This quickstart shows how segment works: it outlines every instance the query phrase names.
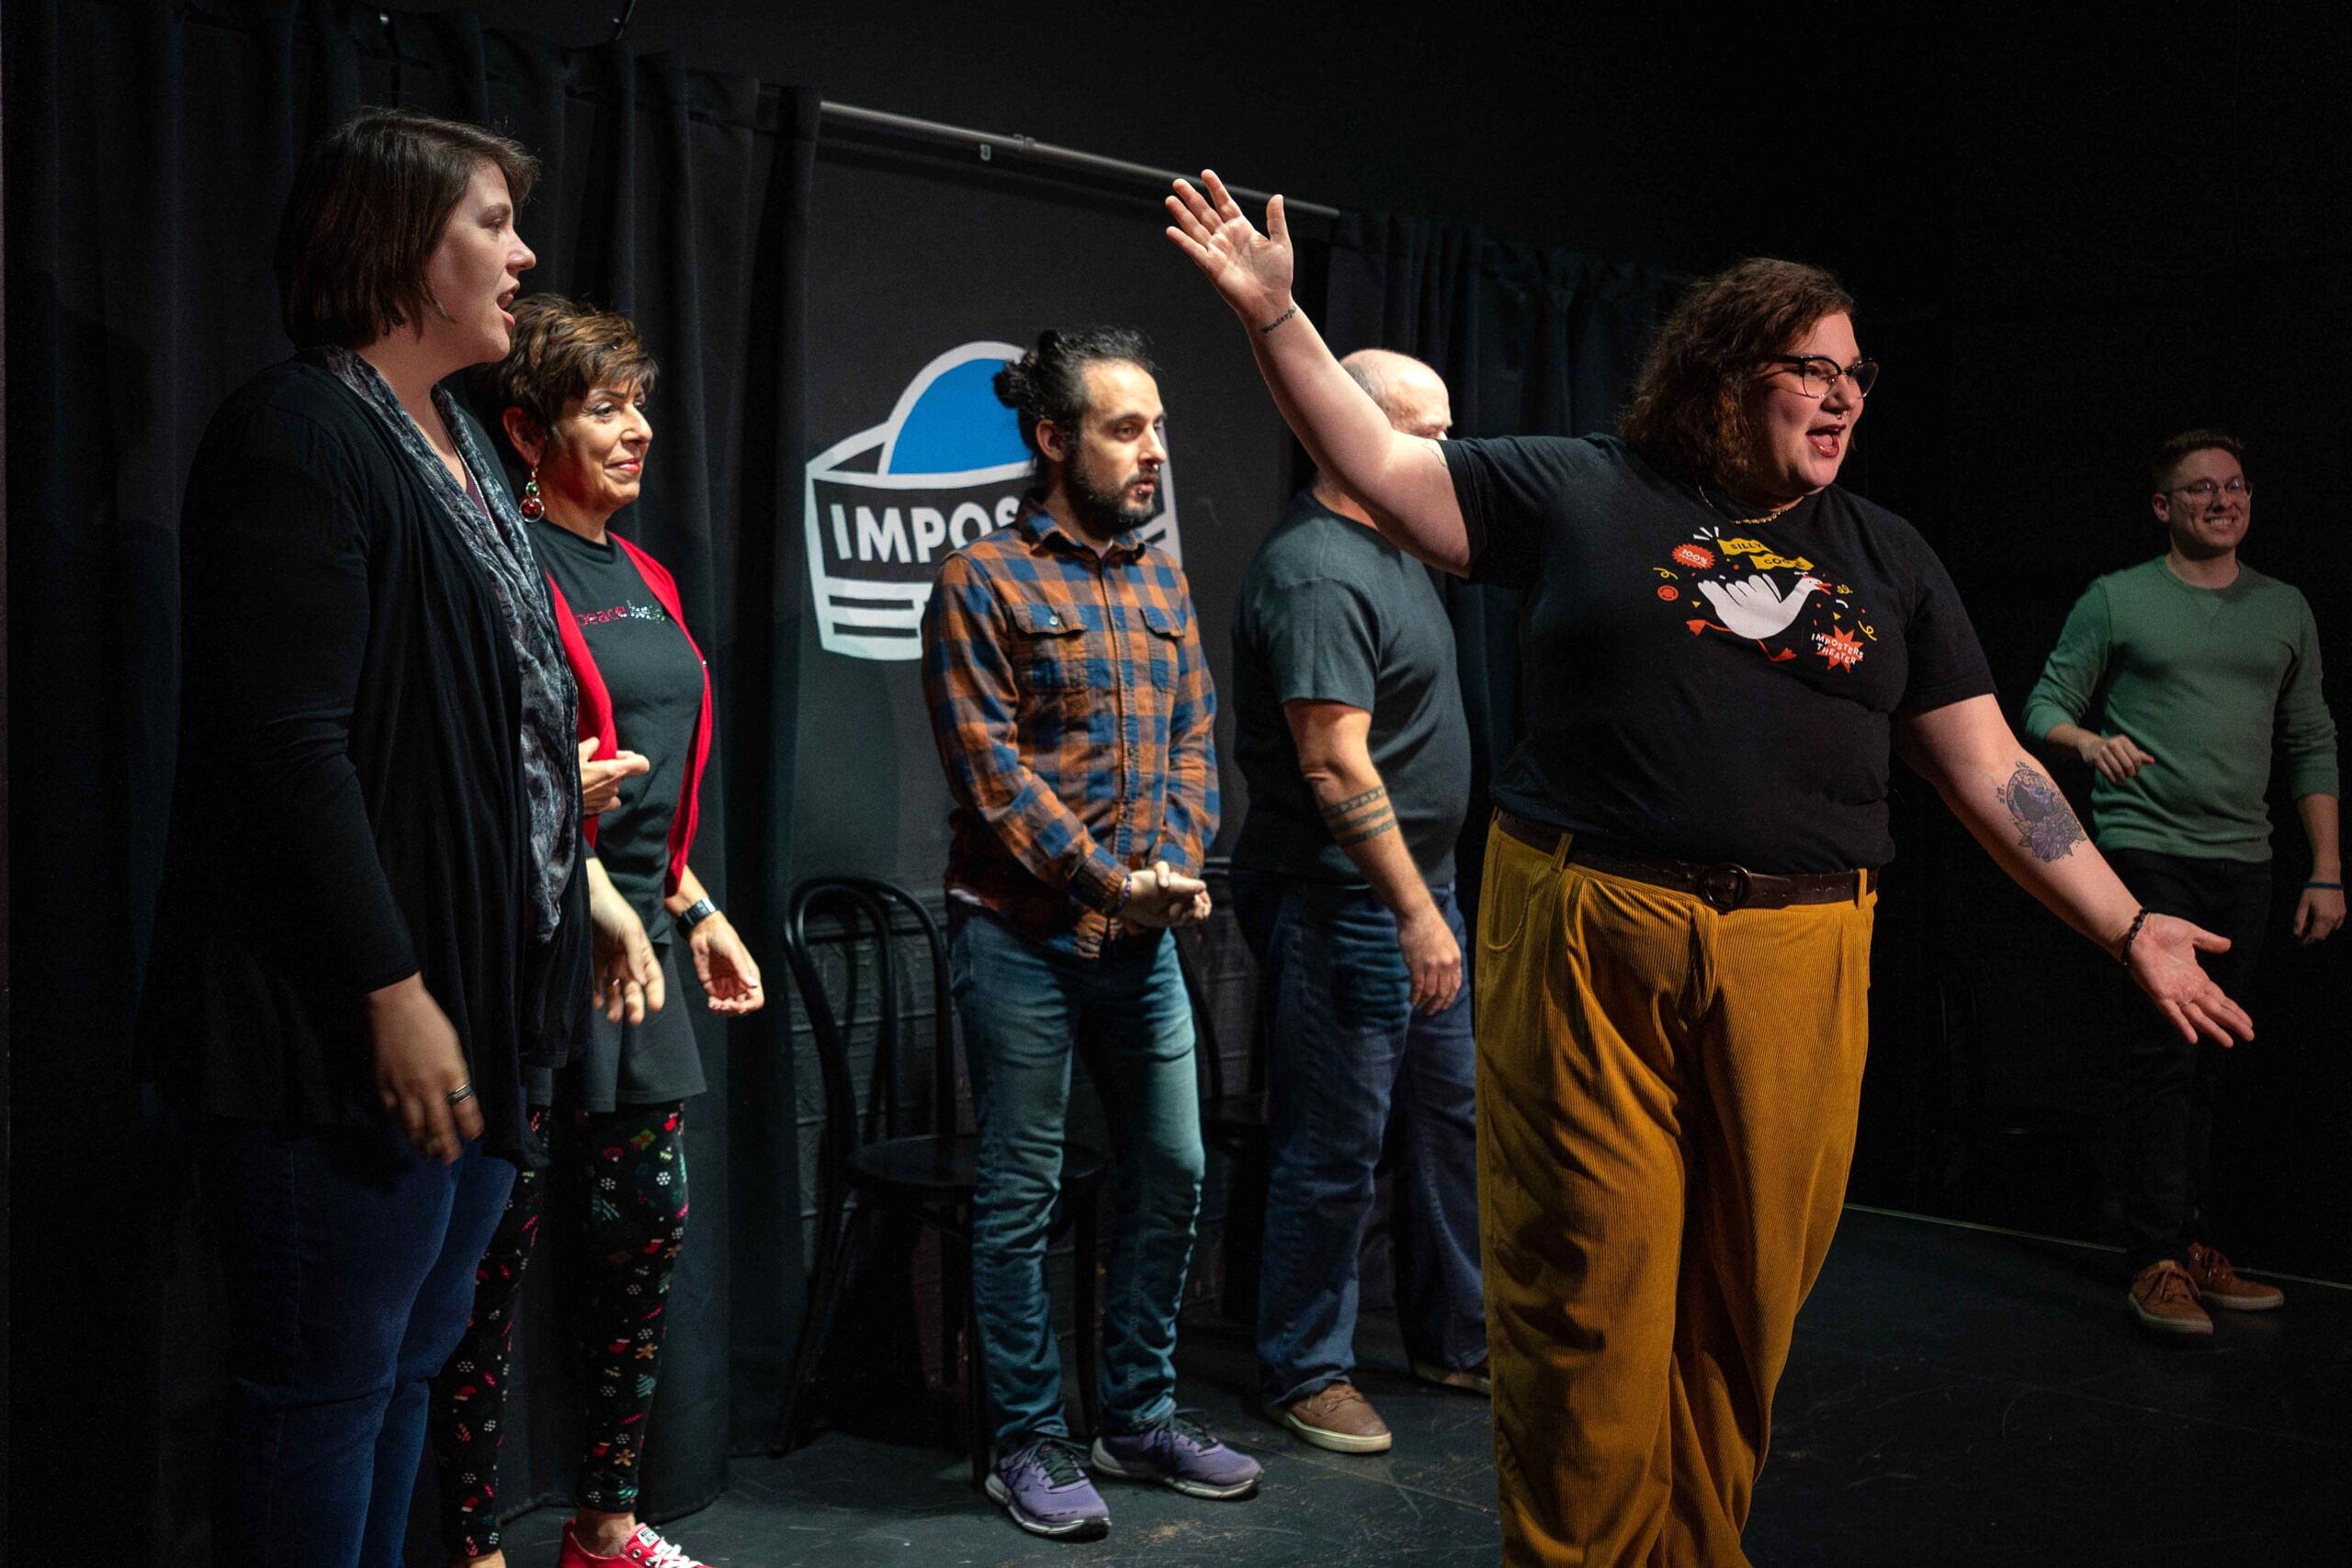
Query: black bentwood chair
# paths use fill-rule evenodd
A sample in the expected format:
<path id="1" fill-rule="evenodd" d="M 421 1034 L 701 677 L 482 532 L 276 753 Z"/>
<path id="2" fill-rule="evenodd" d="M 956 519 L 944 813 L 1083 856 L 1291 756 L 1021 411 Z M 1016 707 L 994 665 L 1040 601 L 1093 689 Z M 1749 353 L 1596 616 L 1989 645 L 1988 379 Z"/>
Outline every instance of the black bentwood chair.
<path id="1" fill-rule="evenodd" d="M 805 1393 L 822 1361 L 844 1286 L 887 1214 L 902 1213 L 936 1228 L 942 1237 L 941 1352 L 942 1379 L 953 1375 L 960 1336 L 966 1382 L 966 1435 L 975 1484 L 985 1479 L 992 1458 L 983 1361 L 972 1287 L 971 1246 L 979 1138 L 958 1130 L 947 947 L 938 924 L 914 897 L 883 880 L 846 876 L 805 880 L 789 896 L 784 949 L 809 1021 L 822 1078 L 824 1125 L 819 1162 L 818 1223 L 821 1227 L 809 1297 L 771 1450 L 776 1452 L 804 1438 Z M 1066 1148 L 1059 1218 L 1074 1234 L 1074 1309 L 1080 1400 L 1089 1433 L 1094 1429 L 1099 1327 L 1096 1308 L 1098 1196 L 1106 1165 L 1093 1151 Z M 927 1107 L 901 1106 L 899 1066 L 914 1043 L 915 1021 L 903 1016 L 895 917 L 919 932 L 927 946 L 933 1007 L 931 1091 Z M 819 916 L 831 917 L 842 955 L 840 1011 L 825 982 L 810 925 Z M 850 1032 L 872 1017 L 875 1045 L 863 1107 L 850 1050 Z"/>

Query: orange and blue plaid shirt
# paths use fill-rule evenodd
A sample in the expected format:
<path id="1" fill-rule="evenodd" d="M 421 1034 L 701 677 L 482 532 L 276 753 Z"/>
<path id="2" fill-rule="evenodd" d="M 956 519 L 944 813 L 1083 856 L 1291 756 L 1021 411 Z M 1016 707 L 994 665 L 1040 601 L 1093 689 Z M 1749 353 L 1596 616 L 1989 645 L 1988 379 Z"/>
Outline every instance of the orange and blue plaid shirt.
<path id="1" fill-rule="evenodd" d="M 989 909 L 1033 941 L 1078 956 L 1099 956 L 1104 942 L 1136 931 L 1119 919 L 1128 871 L 1161 862 L 1197 876 L 1220 814 L 1213 736 L 1215 694 L 1185 579 L 1178 565 L 1159 548 L 1124 539 L 1101 555 L 1035 511 L 955 552 L 944 562 L 922 623 L 923 684 L 934 734 L 955 803 L 946 888 Z"/>

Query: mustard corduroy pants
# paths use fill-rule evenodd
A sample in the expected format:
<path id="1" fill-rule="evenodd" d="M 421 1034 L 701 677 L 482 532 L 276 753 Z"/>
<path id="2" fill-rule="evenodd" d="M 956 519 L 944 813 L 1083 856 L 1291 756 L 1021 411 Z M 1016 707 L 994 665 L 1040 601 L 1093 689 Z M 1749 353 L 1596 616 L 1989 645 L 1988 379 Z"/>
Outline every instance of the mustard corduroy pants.
<path id="1" fill-rule="evenodd" d="M 1869 949 L 1875 894 L 1833 904 L 1721 912 L 1697 897 L 1567 863 L 1568 844 L 1544 852 L 1498 829 L 1489 835 L 1476 965 L 1480 1201 L 1504 1561 L 1549 1568 L 1720 1568 L 1747 1562 L 1738 1542 L 1768 1440 L 1770 1404 L 1801 1305 L 1819 1271 L 1842 1208 L 1866 1049 Z"/>

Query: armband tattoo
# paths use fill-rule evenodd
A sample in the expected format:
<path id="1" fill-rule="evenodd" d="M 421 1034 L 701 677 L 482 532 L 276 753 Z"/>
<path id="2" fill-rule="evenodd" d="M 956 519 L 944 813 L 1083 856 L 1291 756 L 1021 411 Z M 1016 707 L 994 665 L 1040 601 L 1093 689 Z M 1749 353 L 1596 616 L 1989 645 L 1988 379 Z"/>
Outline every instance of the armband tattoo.
<path id="1" fill-rule="evenodd" d="M 1335 842 L 1343 849 L 1396 829 L 1397 825 L 1385 786 L 1376 785 L 1345 800 L 1322 806 L 1319 810 Z"/>

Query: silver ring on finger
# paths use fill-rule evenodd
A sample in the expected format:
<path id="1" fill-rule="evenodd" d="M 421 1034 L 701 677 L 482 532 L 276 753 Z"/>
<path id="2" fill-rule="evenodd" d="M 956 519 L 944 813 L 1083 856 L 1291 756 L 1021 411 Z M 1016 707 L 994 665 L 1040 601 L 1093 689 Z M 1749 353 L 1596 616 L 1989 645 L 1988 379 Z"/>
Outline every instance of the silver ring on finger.
<path id="1" fill-rule="evenodd" d="M 457 1106 L 470 1099 L 474 1098 L 477 1092 L 474 1086 L 469 1081 L 447 1092 L 446 1098 L 448 1104 L 453 1107 Z"/>

